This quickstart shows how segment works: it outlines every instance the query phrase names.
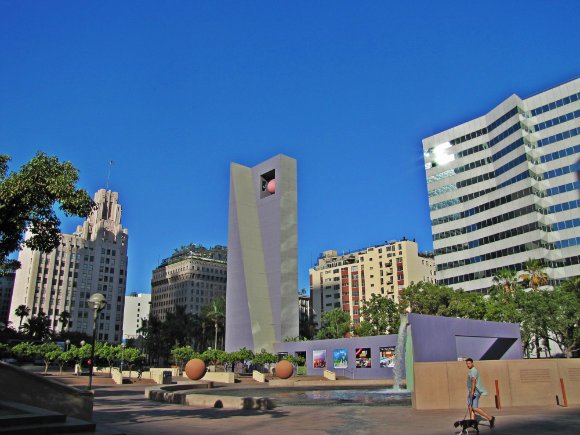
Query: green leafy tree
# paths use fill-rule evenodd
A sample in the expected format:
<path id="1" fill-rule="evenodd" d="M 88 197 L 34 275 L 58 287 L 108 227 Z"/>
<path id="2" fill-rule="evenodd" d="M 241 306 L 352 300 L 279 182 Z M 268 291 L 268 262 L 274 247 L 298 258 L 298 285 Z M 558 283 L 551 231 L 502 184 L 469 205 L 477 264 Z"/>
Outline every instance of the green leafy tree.
<path id="1" fill-rule="evenodd" d="M 132 347 L 126 347 L 123 352 L 122 355 L 123 362 L 129 367 L 129 377 L 131 377 L 131 373 L 133 369 L 135 364 L 141 360 L 142 360 L 143 356 L 139 349 Z"/>
<path id="2" fill-rule="evenodd" d="M 449 306 L 455 295 L 455 289 L 448 287 L 426 282 L 419 282 L 410 285 L 404 289 L 404 293 L 400 295 L 400 303 L 409 308 L 410 312 L 420 314 L 446 316 L 449 312 Z"/>
<path id="3" fill-rule="evenodd" d="M 264 351 L 260 351 L 262 352 L 254 354 L 252 361 L 253 365 L 257 366 L 262 367 L 262 372 L 268 372 L 271 364 L 275 364 L 278 360 L 278 356 L 271 353 Z"/>
<path id="4" fill-rule="evenodd" d="M 87 217 L 92 210 L 93 202 L 85 190 L 76 188 L 78 177 L 78 170 L 69 162 L 60 162 L 57 158 L 38 151 L 35 157 L 21 167 L 19 171 L 8 173 L 8 164 L 10 157 L 6 155 L 0 155 L 0 272 L 20 268 L 19 261 L 7 259 L 12 252 L 20 250 L 23 245 L 31 249 L 49 253 L 60 244 L 60 222 L 54 209 L 58 205 L 59 209 L 67 216 Z M 28 229 L 30 235 L 25 241 L 24 236 Z"/>
<path id="5" fill-rule="evenodd" d="M 190 360 L 194 358 L 198 355 L 196 351 L 190 346 L 183 346 L 179 347 L 175 346 L 171 351 L 172 358 L 175 362 L 175 364 L 179 367 L 181 371 L 183 371 L 185 364 Z"/>
<path id="6" fill-rule="evenodd" d="M 360 310 L 360 314 L 365 322 L 371 325 L 372 329 L 372 335 L 392 334 L 397 332 L 400 324 L 400 314 L 401 314 L 399 306 L 390 297 L 373 294 L 370 299 L 368 299 Z M 361 331 L 365 331 L 366 324 Z"/>
<path id="7" fill-rule="evenodd" d="M 21 330 L 22 326 L 23 318 L 29 316 L 30 314 L 30 308 L 29 308 L 25 305 L 19 305 L 15 310 L 14 314 L 18 317 L 20 318 L 19 327 L 18 329 Z"/>
<path id="8" fill-rule="evenodd" d="M 374 325 L 367 321 L 364 320 L 354 327 L 354 331 L 353 332 L 355 336 L 364 337 L 378 335 L 375 333 L 375 329 Z"/>
<path id="9" fill-rule="evenodd" d="M 237 351 L 229 353 L 228 361 L 232 366 L 232 371 L 235 371 L 236 365 L 241 364 L 247 361 L 252 361 L 254 354 L 252 351 L 244 347 Z"/>
<path id="10" fill-rule="evenodd" d="M 112 373 L 112 368 L 115 362 L 120 359 L 121 351 L 121 345 L 114 346 L 106 342 L 102 343 L 97 341 L 95 349 L 95 357 L 107 361 L 109 368 L 109 373 Z"/>
<path id="11" fill-rule="evenodd" d="M 547 322 L 547 328 L 549 332 L 549 338 L 555 342 L 563 351 L 567 358 L 571 358 L 574 352 L 579 349 L 578 345 L 580 340 L 580 304 L 575 295 L 568 292 L 558 286 L 550 295 L 552 310 Z"/>
<path id="12" fill-rule="evenodd" d="M 155 316 L 151 315 L 148 319 L 143 319 L 142 325 L 137 332 L 143 335 L 145 351 L 147 355 L 148 363 L 151 364 L 158 361 L 164 348 L 163 344 L 163 323 Z"/>
<path id="13" fill-rule="evenodd" d="M 201 354 L 201 358 L 207 363 L 214 365 L 217 370 L 217 366 L 223 364 L 227 359 L 227 354 L 225 351 L 218 349 L 208 349 Z"/>
<path id="14" fill-rule="evenodd" d="M 59 372 L 61 376 L 63 374 L 62 373 L 64 365 L 68 365 L 73 362 L 76 358 L 76 354 L 74 350 L 73 349 L 69 349 L 69 350 L 62 352 L 58 355 L 57 362 L 59 366 Z"/>
<path id="15" fill-rule="evenodd" d="M 351 329 L 351 319 L 349 314 L 340 308 L 336 308 L 323 314 L 321 321 L 323 327 L 317 332 L 316 338 L 320 339 L 337 338 L 343 338 Z"/>
<path id="16" fill-rule="evenodd" d="M 25 359 L 29 359 L 33 358 L 37 355 L 38 351 L 37 347 L 33 344 L 28 342 L 22 342 L 12 347 L 12 353 L 19 358 Z"/>
<path id="17" fill-rule="evenodd" d="M 46 374 L 51 363 L 52 363 L 58 359 L 63 350 L 55 343 L 50 342 L 46 342 L 41 344 L 37 346 L 37 354 L 42 358 L 45 365 L 44 373 Z"/>
<path id="18" fill-rule="evenodd" d="M 462 290 L 455 291 L 451 300 L 444 314 L 449 317 L 463 318 L 477 320 L 483 320 L 487 313 L 487 309 L 486 302 L 483 295 L 478 292 L 466 292 Z"/>

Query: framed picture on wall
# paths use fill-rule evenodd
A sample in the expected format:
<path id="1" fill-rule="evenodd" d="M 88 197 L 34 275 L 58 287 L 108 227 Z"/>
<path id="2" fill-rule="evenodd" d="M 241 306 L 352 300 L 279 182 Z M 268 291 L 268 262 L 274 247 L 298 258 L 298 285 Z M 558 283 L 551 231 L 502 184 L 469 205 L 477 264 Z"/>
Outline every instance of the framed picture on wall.
<path id="1" fill-rule="evenodd" d="M 379 348 L 380 354 L 380 367 L 383 368 L 388 368 L 386 367 L 393 368 L 394 366 L 395 352 L 395 348 L 396 347 L 393 346 L 389 347 L 381 347 Z"/>
<path id="2" fill-rule="evenodd" d="M 355 352 L 356 362 L 356 368 L 371 368 L 371 349 L 369 348 L 356 348 Z"/>
<path id="3" fill-rule="evenodd" d="M 314 350 L 313 353 L 313 368 L 326 368 L 326 350 Z"/>
<path id="4" fill-rule="evenodd" d="M 334 368 L 339 368 L 343 369 L 348 367 L 348 350 L 346 349 L 335 349 L 333 354 L 334 360 Z"/>

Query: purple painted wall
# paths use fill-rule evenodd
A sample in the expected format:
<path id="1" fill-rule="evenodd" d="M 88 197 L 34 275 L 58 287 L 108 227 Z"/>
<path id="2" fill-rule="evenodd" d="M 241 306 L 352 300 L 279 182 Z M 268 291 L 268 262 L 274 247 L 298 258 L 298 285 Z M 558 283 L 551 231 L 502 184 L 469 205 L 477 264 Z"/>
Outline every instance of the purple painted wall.
<path id="1" fill-rule="evenodd" d="M 411 313 L 407 315 L 412 337 L 414 362 L 423 362 L 456 361 L 458 357 L 470 357 L 475 360 L 488 359 L 522 359 L 522 348 L 519 324 L 494 322 L 421 315 Z"/>
<path id="2" fill-rule="evenodd" d="M 322 376 L 325 368 L 313 368 L 313 351 L 326 350 L 326 357 L 327 369 L 331 371 L 336 372 L 337 376 L 356 379 L 390 379 L 394 377 L 393 368 L 386 367 L 381 369 L 380 364 L 380 347 L 396 347 L 397 335 L 381 335 L 381 336 L 318 340 L 298 342 L 293 342 L 277 343 L 275 348 L 278 353 L 282 352 L 286 352 L 292 355 L 299 351 L 306 352 L 306 359 L 307 375 Z M 371 348 L 371 368 L 356 368 L 355 353 L 357 348 Z M 334 368 L 333 359 L 334 349 L 346 349 L 348 352 L 348 365 L 347 369 Z"/>

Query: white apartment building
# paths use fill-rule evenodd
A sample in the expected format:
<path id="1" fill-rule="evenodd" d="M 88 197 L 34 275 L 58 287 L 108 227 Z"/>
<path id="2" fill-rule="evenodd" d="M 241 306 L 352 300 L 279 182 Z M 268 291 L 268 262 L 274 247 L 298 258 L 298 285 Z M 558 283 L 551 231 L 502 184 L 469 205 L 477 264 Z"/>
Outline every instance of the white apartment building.
<path id="1" fill-rule="evenodd" d="M 409 240 L 401 240 L 387 243 L 339 255 L 333 250 L 323 252 L 314 267 L 309 269 L 310 279 L 310 287 L 314 322 L 320 327 L 321 318 L 325 312 L 340 308 L 349 313 L 354 324 L 360 323 L 360 309 L 373 294 L 388 296 L 397 303 L 400 291 L 410 284 L 422 281 L 436 283 L 435 263 L 431 255 L 419 253 L 417 243 Z"/>
<path id="2" fill-rule="evenodd" d="M 491 286 L 493 277 L 502 267 L 520 271 L 528 259 L 542 259 L 548 276 L 554 281 L 580 275 L 580 212 L 580 182 L 578 175 L 580 168 L 580 78 L 524 99 L 514 94 L 485 115 L 425 139 L 423 145 L 438 283 L 464 289 L 484 291 Z"/>
<path id="3" fill-rule="evenodd" d="M 137 332 L 142 326 L 143 320 L 149 318 L 151 298 L 151 294 L 139 293 L 133 293 L 125 296 L 123 323 L 123 340 L 132 339 L 136 339 L 141 335 Z"/>
<path id="4" fill-rule="evenodd" d="M 49 254 L 24 248 L 19 254 L 21 265 L 16 274 L 9 319 L 16 325 L 20 321 L 14 314 L 14 310 L 20 305 L 27 305 L 31 310 L 31 316 L 36 316 L 41 312 L 47 314 L 53 331 L 60 331 L 59 316 L 64 310 L 71 314 L 67 330 L 92 334 L 93 322 L 93 312 L 86 303 L 92 293 L 100 292 L 106 297 L 107 307 L 100 313 L 98 323 L 98 339 L 118 344 L 122 337 L 123 313 L 127 273 L 127 265 L 128 231 L 121 226 L 121 206 L 118 202 L 118 193 L 102 189 L 93 196 L 96 207 L 86 221 L 71 235 L 62 233 L 61 244 Z"/>
<path id="5" fill-rule="evenodd" d="M 167 312 L 173 312 L 178 305 L 184 306 L 187 313 L 194 314 L 199 314 L 202 308 L 213 300 L 226 295 L 227 269 L 227 248 L 220 246 L 208 249 L 201 246 L 190 245 L 190 247 L 162 261 L 159 267 L 153 270 L 153 274 L 151 282 L 152 291 L 151 298 L 151 314 L 162 321 L 166 319 Z"/>
<path id="6" fill-rule="evenodd" d="M 0 321 L 6 325 L 8 324 L 9 317 L 9 313 L 11 306 L 12 293 L 13 291 L 15 276 L 15 272 L 10 272 L 5 275 L 0 275 Z M 11 327 L 18 327 L 18 323 L 16 323 Z"/>

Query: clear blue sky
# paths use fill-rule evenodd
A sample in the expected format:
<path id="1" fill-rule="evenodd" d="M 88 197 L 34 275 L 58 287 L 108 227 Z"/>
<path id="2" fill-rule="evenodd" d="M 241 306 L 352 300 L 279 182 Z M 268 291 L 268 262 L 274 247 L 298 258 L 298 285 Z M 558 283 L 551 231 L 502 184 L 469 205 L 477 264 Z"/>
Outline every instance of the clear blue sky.
<path id="1" fill-rule="evenodd" d="M 525 97 L 578 76 L 580 68 L 580 1 L 443 1 L 386 2 L 320 1 L 40 1 L 0 0 L 0 152 L 12 155 L 14 170 L 40 150 L 70 161 L 80 169 L 80 185 L 91 193 L 105 186 L 109 160 L 115 160 L 109 186 L 120 193 L 124 226 L 130 230 L 128 291 L 150 292 L 151 270 L 176 247 L 192 242 L 208 245 L 226 244 L 230 161 L 252 166 L 281 152 L 298 159 L 299 199 L 299 286 L 308 287 L 308 269 L 323 249 L 349 250 L 403 237 L 416 238 L 422 251 L 432 248 L 421 139 L 483 114 L 513 93 Z M 79 220 L 66 220 L 62 230 L 72 232 Z"/>

